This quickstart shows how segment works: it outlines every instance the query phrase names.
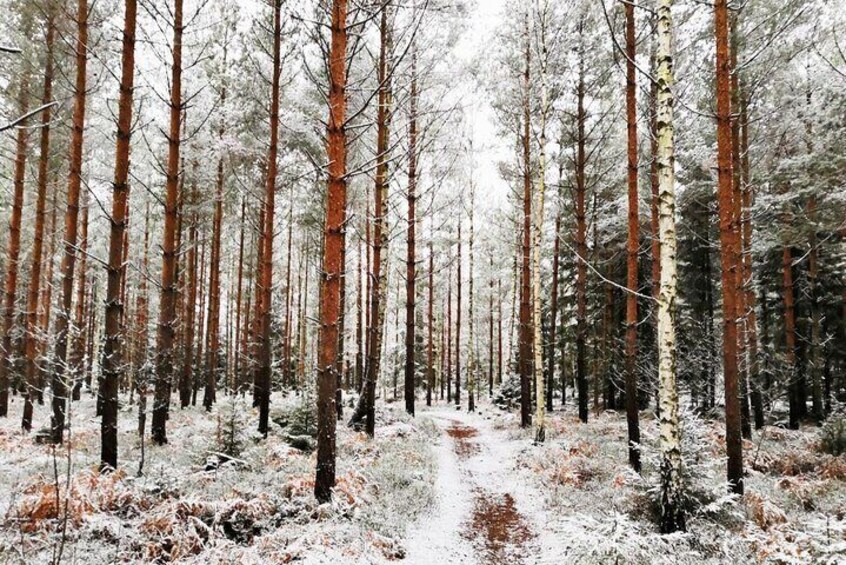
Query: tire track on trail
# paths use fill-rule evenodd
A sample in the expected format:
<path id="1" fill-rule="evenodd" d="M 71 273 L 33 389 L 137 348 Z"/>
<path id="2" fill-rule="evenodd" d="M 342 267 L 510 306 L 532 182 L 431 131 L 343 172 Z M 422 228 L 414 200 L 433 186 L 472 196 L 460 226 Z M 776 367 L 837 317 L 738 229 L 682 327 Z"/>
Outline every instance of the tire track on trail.
<path id="1" fill-rule="evenodd" d="M 476 414 L 433 412 L 431 416 L 444 435 L 438 447 L 439 472 L 435 487 L 440 504 L 414 526 L 407 541 L 406 563 L 417 565 L 473 565 L 528 564 L 534 555 L 536 533 L 531 521 L 521 511 L 520 497 L 511 488 L 514 484 L 510 457 L 504 453 L 493 432 Z"/>

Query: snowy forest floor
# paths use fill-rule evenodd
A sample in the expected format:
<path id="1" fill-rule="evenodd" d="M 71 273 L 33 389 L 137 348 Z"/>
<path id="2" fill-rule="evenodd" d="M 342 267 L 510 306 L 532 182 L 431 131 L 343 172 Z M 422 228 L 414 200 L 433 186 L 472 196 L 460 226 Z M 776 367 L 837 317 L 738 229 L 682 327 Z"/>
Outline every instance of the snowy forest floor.
<path id="1" fill-rule="evenodd" d="M 686 472 L 691 494 L 688 533 L 662 537 L 654 526 L 656 422 L 647 412 L 642 413 L 644 479 L 627 469 L 625 414 L 613 412 L 592 413 L 588 425 L 579 424 L 571 405 L 549 415 L 546 443 L 533 446 L 531 429 L 521 430 L 517 416 L 481 401 L 477 414 L 469 414 L 442 403 L 428 410 L 421 401 L 415 420 L 404 414 L 400 404 L 379 405 L 374 442 L 340 424 L 338 431 L 338 486 L 333 503 L 320 506 L 312 498 L 314 455 L 290 446 L 299 439 L 282 426 L 313 398 L 273 396 L 271 433 L 265 441 L 252 433 L 258 416 L 246 400 L 223 398 L 209 415 L 200 407 L 171 411 L 167 446 L 144 445 L 144 474 L 137 476 L 142 446 L 135 431 L 138 410 L 125 399 L 120 412 L 120 471 L 99 476 L 99 419 L 94 416 L 95 401 L 87 395 L 73 406 L 71 439 L 61 448 L 36 443 L 37 434 L 21 434 L 17 422 L 22 399 L 15 397 L 8 417 L 0 422 L 0 563 L 50 563 L 61 547 L 63 563 L 156 562 L 205 563 L 408 563 L 412 565 L 590 563 L 846 563 L 846 456 L 835 458 L 816 451 L 817 428 L 790 431 L 768 427 L 746 444 L 747 494 L 741 501 L 725 495 L 722 426 L 685 414 Z M 49 401 L 36 409 L 35 423 L 44 425 L 49 419 Z M 228 461 L 219 454 L 235 445 L 237 457 Z M 71 460 L 70 496 L 66 498 L 67 460 Z"/>

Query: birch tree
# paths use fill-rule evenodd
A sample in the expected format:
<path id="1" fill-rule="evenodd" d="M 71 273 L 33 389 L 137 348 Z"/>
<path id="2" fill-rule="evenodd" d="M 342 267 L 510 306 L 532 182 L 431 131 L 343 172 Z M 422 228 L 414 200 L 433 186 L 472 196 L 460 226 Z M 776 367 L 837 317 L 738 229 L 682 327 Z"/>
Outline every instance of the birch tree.
<path id="1" fill-rule="evenodd" d="M 681 434 L 679 422 L 679 403 L 676 376 L 676 292 L 677 276 L 675 208 L 674 137 L 674 81 L 672 0 L 660 0 L 657 10 L 657 37 L 656 60 L 658 86 L 656 105 L 658 146 L 657 157 L 657 169 L 659 181 L 659 221 L 661 272 L 658 302 L 659 402 L 661 501 L 660 527 L 662 532 L 669 533 L 686 530 L 686 524 L 682 500 L 683 490 L 682 479 Z"/>

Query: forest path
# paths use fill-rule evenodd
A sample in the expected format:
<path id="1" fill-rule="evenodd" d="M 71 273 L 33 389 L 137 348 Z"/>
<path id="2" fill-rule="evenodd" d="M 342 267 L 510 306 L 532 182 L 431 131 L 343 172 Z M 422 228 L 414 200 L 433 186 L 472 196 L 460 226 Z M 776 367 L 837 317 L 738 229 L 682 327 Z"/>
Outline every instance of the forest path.
<path id="1" fill-rule="evenodd" d="M 420 415 L 430 417 L 444 434 L 437 448 L 439 471 L 435 487 L 438 500 L 437 506 L 409 529 L 405 563 L 417 565 L 446 564 L 527 564 L 540 562 L 544 534 L 540 520 L 542 497 L 518 477 L 514 466 L 523 450 L 530 447 L 524 440 L 507 438 L 507 432 L 493 428 L 487 406 L 480 407 L 480 413 L 471 414 L 444 406 L 424 412 Z"/>

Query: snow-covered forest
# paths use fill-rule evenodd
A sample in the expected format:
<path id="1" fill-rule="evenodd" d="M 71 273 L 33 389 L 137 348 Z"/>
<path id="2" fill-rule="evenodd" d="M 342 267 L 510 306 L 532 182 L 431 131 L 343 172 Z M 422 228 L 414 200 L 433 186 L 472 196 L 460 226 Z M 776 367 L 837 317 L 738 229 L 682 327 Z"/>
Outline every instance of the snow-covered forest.
<path id="1" fill-rule="evenodd" d="M 846 563 L 846 0 L 0 0 L 0 222 L 0 418 L 0 562 L 7 563 L 605 564 Z"/>

